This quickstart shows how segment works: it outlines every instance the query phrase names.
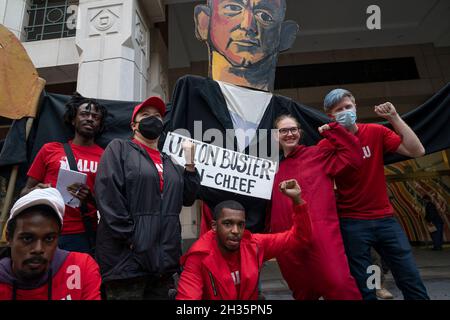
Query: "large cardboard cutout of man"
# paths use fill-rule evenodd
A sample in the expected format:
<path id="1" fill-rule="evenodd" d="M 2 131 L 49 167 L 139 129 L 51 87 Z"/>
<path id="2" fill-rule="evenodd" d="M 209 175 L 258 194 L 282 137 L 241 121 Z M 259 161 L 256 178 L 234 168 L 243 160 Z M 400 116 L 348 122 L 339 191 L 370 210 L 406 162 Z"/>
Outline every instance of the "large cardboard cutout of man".
<path id="1" fill-rule="evenodd" d="M 231 149 L 261 157 L 279 157 L 270 150 L 279 150 L 271 147 L 279 144 L 271 138 L 270 130 L 273 126 L 273 121 L 281 114 L 292 113 L 297 117 L 305 133 L 305 144 L 311 144 L 319 139 L 317 127 L 326 122 L 327 118 L 316 110 L 300 105 L 286 97 L 275 95 L 269 91 L 273 89 L 277 58 L 279 53 L 290 48 L 293 44 L 299 28 L 294 21 L 284 21 L 286 6 L 285 0 L 208 0 L 206 4 L 196 6 L 194 13 L 197 38 L 207 43 L 210 58 L 209 71 L 209 78 L 187 75 L 177 80 L 165 120 L 165 130 L 187 129 L 193 138 Z M 252 232 L 262 232 L 265 225 L 265 213 L 267 201 L 260 199 L 209 188 L 202 187 L 200 195 L 210 209 L 223 200 L 233 199 L 243 204 L 247 212 L 246 227 Z M 245 137 L 241 139 L 235 135 L 238 130 L 245 132 Z M 208 226 L 209 222 L 204 220 L 202 226 Z M 258 150 L 256 154 L 250 150 Z"/>
<path id="2" fill-rule="evenodd" d="M 197 5 L 195 11 L 196 35 L 198 39 L 207 43 L 209 51 L 209 75 L 212 79 L 246 87 L 269 91 L 273 91 L 277 60 L 279 52 L 289 50 L 294 42 L 299 29 L 298 23 L 291 21 L 284 21 L 286 5 L 284 0 L 244 0 L 240 1 L 228 0 L 209 0 L 207 5 Z"/>

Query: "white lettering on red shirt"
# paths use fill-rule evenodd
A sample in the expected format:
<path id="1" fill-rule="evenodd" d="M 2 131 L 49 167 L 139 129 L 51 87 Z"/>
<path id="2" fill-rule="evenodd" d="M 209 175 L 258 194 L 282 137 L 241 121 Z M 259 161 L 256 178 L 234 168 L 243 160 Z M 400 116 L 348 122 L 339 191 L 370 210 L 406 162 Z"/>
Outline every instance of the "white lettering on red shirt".
<path id="1" fill-rule="evenodd" d="M 71 265 L 66 269 L 66 273 L 69 274 L 69 275 L 66 282 L 67 288 L 70 290 L 77 289 L 81 289 L 81 270 L 79 266 L 75 265 Z"/>
<path id="2" fill-rule="evenodd" d="M 27 174 L 29 177 L 33 178 L 42 183 L 50 184 L 55 188 L 60 168 L 70 169 L 65 151 L 62 143 L 56 142 L 52 142 L 44 145 L 37 154 Z M 86 184 L 93 193 L 96 174 L 103 149 L 97 145 L 85 146 L 74 145 L 70 140 L 69 143 L 71 147 L 76 161 L 78 170 L 87 174 L 87 179 Z M 79 209 L 66 206 L 63 224 L 62 234 L 76 234 L 85 232 L 84 226 Z M 88 203 L 89 216 L 96 217 L 96 208 L 90 203 Z"/>
<path id="3" fill-rule="evenodd" d="M 363 159 L 366 159 L 371 157 L 371 151 L 369 146 L 364 146 L 363 148 L 362 146 L 363 154 Z"/>

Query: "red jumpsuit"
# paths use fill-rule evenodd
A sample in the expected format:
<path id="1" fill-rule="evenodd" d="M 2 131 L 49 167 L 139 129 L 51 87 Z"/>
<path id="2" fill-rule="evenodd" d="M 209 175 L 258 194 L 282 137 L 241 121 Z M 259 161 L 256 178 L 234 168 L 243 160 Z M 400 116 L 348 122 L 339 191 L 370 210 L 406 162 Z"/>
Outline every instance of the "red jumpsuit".
<path id="1" fill-rule="evenodd" d="M 41 284 L 39 282 L 34 285 L 30 284 L 30 287 L 26 289 L 17 285 L 17 280 L 11 269 L 11 260 L 8 256 L 0 260 L 0 300 L 45 300 L 49 299 L 54 300 L 101 300 L 100 292 L 101 278 L 98 265 L 92 257 L 87 254 L 76 252 L 68 252 L 57 248 L 57 253 L 55 253 L 54 260 L 56 255 L 60 255 L 61 259 L 60 265 L 52 263 L 52 278 L 47 280 Z M 14 287 L 16 287 L 16 294 L 14 295 Z"/>
<path id="2" fill-rule="evenodd" d="M 309 245 L 311 237 L 311 224 L 306 204 L 294 206 L 293 224 L 289 231 L 276 234 L 253 234 L 246 230 L 241 241 L 239 250 L 240 258 L 240 283 L 238 292 L 232 278 L 228 265 L 217 244 L 216 234 L 211 230 L 198 239 L 187 253 L 181 259 L 181 264 L 183 268 L 178 286 L 177 300 L 256 300 L 258 296 L 258 280 L 263 262 L 291 251 L 297 251 Z M 291 202 L 287 214 L 292 215 L 292 200 Z"/>
<path id="3" fill-rule="evenodd" d="M 356 170 L 361 166 L 362 152 L 358 139 L 342 127 L 336 123 L 331 123 L 331 128 L 322 134 L 330 143 L 329 145 L 308 147 L 300 145 L 283 160 L 275 177 L 272 196 L 271 225 L 271 232 L 276 233 L 289 229 L 292 224 L 289 209 L 291 204 L 279 190 L 278 186 L 281 181 L 289 179 L 296 179 L 302 190 L 302 197 L 308 203 L 312 226 L 312 243 L 307 249 L 291 252 L 277 258 L 283 276 L 293 293 L 294 298 L 298 300 L 314 300 L 322 297 L 326 299 L 351 300 L 362 299 L 356 283 L 350 272 L 341 236 L 333 187 L 333 177 L 344 174 L 349 170 Z"/>

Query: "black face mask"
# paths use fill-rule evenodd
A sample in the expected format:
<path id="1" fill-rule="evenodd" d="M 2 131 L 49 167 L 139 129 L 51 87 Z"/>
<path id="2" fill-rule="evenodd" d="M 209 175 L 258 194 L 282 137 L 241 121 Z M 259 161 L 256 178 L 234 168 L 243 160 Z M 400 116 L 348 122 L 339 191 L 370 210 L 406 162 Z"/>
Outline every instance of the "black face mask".
<path id="1" fill-rule="evenodd" d="M 143 136 L 148 139 L 151 140 L 157 139 L 161 134 L 163 130 L 163 122 L 158 118 L 154 116 L 150 116 L 150 117 L 145 118 L 140 121 L 138 127 L 139 131 L 142 135 Z"/>

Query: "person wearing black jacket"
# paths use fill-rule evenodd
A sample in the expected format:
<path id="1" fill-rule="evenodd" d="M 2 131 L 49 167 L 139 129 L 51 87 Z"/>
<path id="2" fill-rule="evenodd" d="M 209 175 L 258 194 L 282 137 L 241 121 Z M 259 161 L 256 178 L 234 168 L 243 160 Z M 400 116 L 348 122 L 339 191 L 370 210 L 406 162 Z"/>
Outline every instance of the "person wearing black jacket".
<path id="1" fill-rule="evenodd" d="M 179 216 L 183 205 L 190 206 L 195 201 L 200 184 L 200 177 L 191 159 L 187 159 L 185 168 L 173 163 L 169 156 L 158 151 L 157 144 L 163 128 L 162 120 L 166 107 L 163 101 L 156 97 L 151 97 L 134 108 L 131 125 L 134 133 L 131 140 L 114 139 L 106 148 L 100 162 L 97 174 L 95 190 L 98 197 L 97 204 L 101 215 L 98 229 L 96 258 L 99 263 L 107 299 L 168 299 L 170 290 L 174 285 L 173 275 L 179 271 L 179 261 L 181 254 L 181 228 Z M 184 150 L 194 147 L 190 145 L 184 145 Z M 192 148 L 188 154 L 193 154 Z"/>

